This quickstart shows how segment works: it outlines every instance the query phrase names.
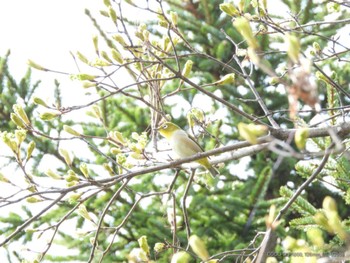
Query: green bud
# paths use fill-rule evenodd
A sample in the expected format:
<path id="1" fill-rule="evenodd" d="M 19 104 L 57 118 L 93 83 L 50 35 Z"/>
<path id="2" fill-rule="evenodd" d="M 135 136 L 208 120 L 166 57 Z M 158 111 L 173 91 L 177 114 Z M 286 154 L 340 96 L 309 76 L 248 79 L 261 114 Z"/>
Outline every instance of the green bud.
<path id="1" fill-rule="evenodd" d="M 339 12 L 340 10 L 340 4 L 335 2 L 329 2 L 326 4 L 327 10 L 330 13 Z"/>
<path id="2" fill-rule="evenodd" d="M 258 49 L 259 47 L 259 45 L 256 39 L 255 38 L 249 22 L 246 18 L 242 17 L 238 17 L 233 23 L 233 24 L 239 32 L 243 37 L 247 43 L 250 48 L 254 49 Z"/>
<path id="3" fill-rule="evenodd" d="M 300 128 L 296 130 L 294 138 L 296 145 L 300 151 L 301 150 L 304 149 L 306 145 L 306 142 L 309 136 L 309 129 L 305 128 Z"/>
<path id="4" fill-rule="evenodd" d="M 103 166 L 106 171 L 111 175 L 109 176 L 114 176 L 114 172 L 112 168 L 106 163 L 104 163 Z"/>
<path id="5" fill-rule="evenodd" d="M 75 181 L 79 181 L 79 177 L 78 176 L 73 170 L 69 170 L 67 176 L 65 178 L 66 181 L 69 182 Z"/>
<path id="6" fill-rule="evenodd" d="M 316 224 L 320 226 L 326 230 L 327 232 L 332 233 L 333 233 L 333 231 L 331 227 L 329 225 L 329 221 L 323 212 L 319 212 L 315 214 L 313 218 Z"/>
<path id="7" fill-rule="evenodd" d="M 49 121 L 55 118 L 60 115 L 59 113 L 49 112 L 44 112 L 40 114 L 40 119 L 44 120 L 45 121 Z"/>
<path id="8" fill-rule="evenodd" d="M 154 251 L 157 253 L 159 253 L 163 251 L 165 248 L 166 250 L 166 244 L 162 243 L 155 243 L 154 247 Z"/>
<path id="9" fill-rule="evenodd" d="M 0 172 L 0 182 L 9 183 L 11 182 Z"/>
<path id="10" fill-rule="evenodd" d="M 227 14 L 228 15 L 234 17 L 239 15 L 240 14 L 237 8 L 231 3 L 223 3 L 219 5 L 220 10 Z"/>
<path id="11" fill-rule="evenodd" d="M 278 77 L 272 77 L 271 79 L 270 77 L 269 84 L 273 86 L 277 85 L 280 81 L 280 78 Z"/>
<path id="12" fill-rule="evenodd" d="M 184 251 L 181 251 L 176 253 L 172 256 L 171 263 L 188 263 L 190 259 L 190 258 L 189 254 Z"/>
<path id="13" fill-rule="evenodd" d="M 63 157 L 68 166 L 71 166 L 72 162 L 72 160 L 69 153 L 68 152 L 68 151 L 62 148 L 59 149 L 59 154 Z"/>
<path id="14" fill-rule="evenodd" d="M 111 6 L 110 0 L 103 0 L 105 6 L 109 7 L 110 6 Z"/>
<path id="15" fill-rule="evenodd" d="M 118 17 L 115 11 L 112 6 L 109 6 L 108 9 L 109 15 L 113 22 L 116 22 L 118 18 Z"/>
<path id="16" fill-rule="evenodd" d="M 336 212 L 337 214 L 337 206 L 335 201 L 332 197 L 326 196 L 323 201 L 322 205 L 323 209 L 324 209 L 328 212 Z"/>
<path id="17" fill-rule="evenodd" d="M 80 136 L 81 134 L 69 126 L 68 125 L 64 125 L 63 128 L 65 132 L 66 130 L 66 132 L 75 136 Z"/>
<path id="18" fill-rule="evenodd" d="M 80 171 L 82 172 L 85 177 L 85 178 L 89 178 L 89 171 L 86 163 L 81 163 L 79 169 L 80 167 Z"/>
<path id="19" fill-rule="evenodd" d="M 322 235 L 322 231 L 318 228 L 309 228 L 307 231 L 307 236 L 311 243 L 319 248 L 322 248 L 324 245 L 324 240 Z"/>
<path id="20" fill-rule="evenodd" d="M 170 14 L 172 23 L 174 27 L 177 27 L 178 18 L 178 14 L 175 12 L 171 11 Z"/>
<path id="21" fill-rule="evenodd" d="M 78 80 L 80 81 L 89 80 L 91 81 L 96 79 L 98 77 L 94 75 L 91 75 L 82 73 L 80 74 L 74 74 L 70 75 L 70 78 L 73 80 Z"/>
<path id="22" fill-rule="evenodd" d="M 140 247 L 146 254 L 147 255 L 149 256 L 150 254 L 150 252 L 147 240 L 147 236 L 143 236 L 139 238 L 138 241 Z"/>
<path id="23" fill-rule="evenodd" d="M 112 56 L 114 60 L 121 64 L 125 63 L 124 62 L 123 58 L 121 54 L 118 50 L 114 49 L 111 49 Z"/>
<path id="24" fill-rule="evenodd" d="M 26 198 L 26 201 L 29 203 L 35 203 L 43 201 L 43 200 L 37 197 L 33 196 Z"/>
<path id="25" fill-rule="evenodd" d="M 38 97 L 34 97 L 33 100 L 34 104 L 39 105 L 46 107 L 47 107 L 47 105 L 44 101 L 43 99 L 42 101 L 42 99 Z"/>
<path id="26" fill-rule="evenodd" d="M 108 55 L 106 51 L 101 51 L 101 56 L 107 61 L 112 64 L 113 62 Z"/>
<path id="27" fill-rule="evenodd" d="M 81 60 L 83 63 L 88 64 L 89 64 L 89 61 L 81 52 L 77 51 L 76 54 L 79 60 Z"/>
<path id="28" fill-rule="evenodd" d="M 82 193 L 74 193 L 70 195 L 68 199 L 68 203 L 71 204 L 76 204 L 79 200 L 82 195 Z"/>
<path id="29" fill-rule="evenodd" d="M 10 116 L 11 120 L 18 126 L 16 127 L 25 128 L 24 122 L 22 120 L 17 114 L 13 113 L 11 113 Z"/>
<path id="30" fill-rule="evenodd" d="M 17 154 L 18 150 L 18 145 L 12 133 L 3 132 L 1 135 L 3 141 L 13 152 Z"/>
<path id="31" fill-rule="evenodd" d="M 102 114 L 99 106 L 95 104 L 92 106 L 92 109 L 95 116 L 96 117 L 102 120 Z"/>
<path id="32" fill-rule="evenodd" d="M 319 44 L 317 42 L 313 42 L 313 48 L 318 55 L 321 51 L 321 48 Z"/>
<path id="33" fill-rule="evenodd" d="M 29 125 L 30 123 L 30 122 L 26 113 L 22 107 L 22 106 L 18 104 L 14 104 L 16 105 L 13 105 L 13 109 L 16 114 L 22 119 L 25 124 Z"/>
<path id="34" fill-rule="evenodd" d="M 235 74 L 233 73 L 229 73 L 231 74 L 228 74 L 223 77 L 219 80 L 213 83 L 213 85 L 217 86 L 222 85 L 234 83 L 235 79 Z"/>
<path id="35" fill-rule="evenodd" d="M 111 37 L 121 45 L 124 46 L 126 46 L 126 43 L 124 39 L 121 35 L 117 34 L 118 35 L 114 35 Z"/>
<path id="36" fill-rule="evenodd" d="M 189 239 L 189 244 L 196 255 L 204 261 L 208 260 L 209 256 L 208 252 L 204 243 L 198 236 L 194 235 L 192 235 Z"/>
<path id="37" fill-rule="evenodd" d="M 99 54 L 98 40 L 98 36 L 96 34 L 92 39 L 95 50 L 96 53 Z"/>
<path id="38" fill-rule="evenodd" d="M 187 60 L 184 66 L 182 73 L 183 76 L 187 78 L 189 75 L 192 69 L 193 63 L 193 61 L 189 60 Z"/>
<path id="39" fill-rule="evenodd" d="M 237 127 L 239 132 L 240 136 L 252 144 L 257 144 L 257 140 L 259 136 L 265 135 L 267 132 L 267 127 L 263 125 L 256 125 L 252 123 L 251 124 L 247 124 L 240 122 Z"/>
<path id="40" fill-rule="evenodd" d="M 33 141 L 31 141 L 28 146 L 27 151 L 26 160 L 28 161 L 31 157 L 34 150 L 36 146 L 35 142 Z"/>
<path id="41" fill-rule="evenodd" d="M 296 36 L 288 34 L 287 33 L 285 39 L 287 46 L 287 53 L 289 58 L 290 58 L 293 63 L 297 63 L 299 62 L 300 44 L 299 40 Z"/>
<path id="42" fill-rule="evenodd" d="M 296 239 L 289 236 L 287 236 L 283 241 L 282 243 L 284 248 L 289 251 L 293 251 L 297 246 L 297 241 Z"/>
<path id="43" fill-rule="evenodd" d="M 61 176 L 60 176 L 54 172 L 50 169 L 48 169 L 45 173 L 45 174 L 53 179 L 58 180 L 62 179 Z"/>
<path id="44" fill-rule="evenodd" d="M 77 210 L 77 213 L 84 218 L 92 222 L 93 222 L 93 221 L 88 212 L 85 206 L 86 205 L 81 204 L 81 206 L 80 204 Z"/>
<path id="45" fill-rule="evenodd" d="M 83 88 L 87 88 L 96 87 L 97 86 L 96 82 L 86 81 L 84 81 L 83 84 Z"/>
<path id="46" fill-rule="evenodd" d="M 114 147 L 110 149 L 110 152 L 114 155 L 120 154 L 122 151 L 118 148 Z"/>
<path id="47" fill-rule="evenodd" d="M 27 62 L 27 63 L 29 66 L 38 70 L 44 71 L 48 71 L 49 70 L 45 68 L 40 65 L 29 59 Z"/>
<path id="48" fill-rule="evenodd" d="M 112 131 L 110 132 L 109 133 L 109 137 L 113 140 L 123 145 L 126 145 L 127 144 L 125 139 L 124 138 L 122 133 L 117 131 Z"/>

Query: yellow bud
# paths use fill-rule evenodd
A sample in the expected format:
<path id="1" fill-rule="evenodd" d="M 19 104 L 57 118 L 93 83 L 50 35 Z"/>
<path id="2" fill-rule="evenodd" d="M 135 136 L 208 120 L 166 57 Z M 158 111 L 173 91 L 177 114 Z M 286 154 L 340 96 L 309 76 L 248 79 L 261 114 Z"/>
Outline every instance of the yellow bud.
<path id="1" fill-rule="evenodd" d="M 182 73 L 182 75 L 187 78 L 189 75 L 192 69 L 193 63 L 193 61 L 189 60 L 185 63 Z"/>
<path id="2" fill-rule="evenodd" d="M 44 101 L 43 99 L 42 101 L 42 99 L 38 97 L 34 97 L 33 100 L 34 104 L 39 105 L 43 105 L 41 106 L 47 107 L 47 105 Z"/>
<path id="3" fill-rule="evenodd" d="M 313 42 L 313 48 L 316 53 L 316 54 L 320 54 L 321 53 L 321 49 L 320 45 L 316 42 Z"/>
<path id="4" fill-rule="evenodd" d="M 38 70 L 44 71 L 48 71 L 49 70 L 45 68 L 40 65 L 29 59 L 27 62 L 27 63 L 29 66 Z"/>
<path id="5" fill-rule="evenodd" d="M 171 11 L 170 14 L 172 23 L 174 27 L 177 27 L 178 18 L 178 14 L 175 12 Z"/>
<path id="6" fill-rule="evenodd" d="M 181 251 L 176 253 L 172 256 L 171 263 L 188 263 L 190 259 L 190 258 L 189 254 L 184 251 Z"/>
<path id="7" fill-rule="evenodd" d="M 288 56 L 294 64 L 299 62 L 300 44 L 299 40 L 296 36 L 288 34 L 287 34 L 285 39 L 287 46 L 287 52 Z"/>
<path id="8" fill-rule="evenodd" d="M 67 176 L 66 175 L 65 179 L 67 182 L 79 181 L 78 175 L 72 170 L 69 170 Z"/>
<path id="9" fill-rule="evenodd" d="M 16 105 L 13 105 L 13 109 L 16 114 L 22 119 L 25 124 L 29 125 L 30 123 L 30 122 L 26 113 L 22 107 L 22 106 L 18 104 L 14 104 Z"/>
<path id="10" fill-rule="evenodd" d="M 17 114 L 13 113 L 11 113 L 10 116 L 11 120 L 18 126 L 16 127 L 25 128 L 24 122 L 21 119 Z"/>
<path id="11" fill-rule="evenodd" d="M 85 177 L 85 178 L 89 178 L 89 171 L 86 163 L 81 163 L 79 167 L 81 172 L 82 172 Z"/>
<path id="12" fill-rule="evenodd" d="M 49 112 L 44 112 L 40 114 L 40 118 L 45 121 L 49 121 L 55 118 L 60 115 L 59 113 Z"/>
<path id="13" fill-rule="evenodd" d="M 91 81 L 96 79 L 98 77 L 94 75 L 91 75 L 82 73 L 80 74 L 74 74 L 70 75 L 70 78 L 73 80 L 81 80 L 79 81 L 89 80 Z M 96 60 L 95 63 L 97 63 Z"/>
<path id="14" fill-rule="evenodd" d="M 71 166 L 72 162 L 72 160 L 69 153 L 68 152 L 68 151 L 62 148 L 59 149 L 59 154 L 63 157 L 68 166 Z"/>
<path id="15" fill-rule="evenodd" d="M 99 106 L 95 104 L 92 106 L 92 109 L 95 116 L 96 117 L 102 120 L 102 114 Z"/>
<path id="16" fill-rule="evenodd" d="M 204 261 L 208 260 L 209 256 L 208 252 L 204 243 L 198 236 L 194 235 L 192 235 L 189 239 L 189 243 L 192 249 L 196 255 Z"/>
<path id="17" fill-rule="evenodd" d="M 111 6 L 110 0 L 103 0 L 105 6 L 109 7 L 110 6 Z"/>
<path id="18" fill-rule="evenodd" d="M 104 163 L 103 166 L 106 171 L 112 176 L 114 176 L 114 173 L 112 168 L 106 163 Z"/>
<path id="19" fill-rule="evenodd" d="M 121 45 L 124 46 L 126 46 L 126 42 L 125 41 L 121 35 L 117 34 L 118 35 L 114 35 L 111 37 Z"/>
<path id="20" fill-rule="evenodd" d="M 45 174 L 53 179 L 58 180 L 62 179 L 61 176 L 60 176 L 54 172 L 50 169 L 48 169 L 45 173 Z"/>
<path id="21" fill-rule="evenodd" d="M 120 148 L 118 148 L 114 147 L 110 149 L 110 152 L 114 155 L 120 154 L 122 151 L 121 152 Z"/>
<path id="22" fill-rule="evenodd" d="M 66 130 L 66 132 L 71 134 L 75 136 L 80 136 L 81 134 L 69 126 L 68 125 L 64 125 L 63 128 L 65 132 Z"/>
<path id="23" fill-rule="evenodd" d="M 114 49 L 111 49 L 113 59 L 118 62 L 118 63 L 123 64 L 124 62 L 123 58 L 121 54 L 118 50 Z"/>
<path id="24" fill-rule="evenodd" d="M 96 53 L 99 54 L 98 40 L 98 36 L 96 34 L 92 39 L 95 50 Z"/>
<path id="25" fill-rule="evenodd" d="M 29 203 L 35 203 L 43 201 L 43 200 L 37 197 L 32 196 L 27 198 L 26 197 L 26 201 Z"/>
<path id="26" fill-rule="evenodd" d="M 76 204 L 79 200 L 82 195 L 82 193 L 74 193 L 70 195 L 69 194 L 68 203 L 71 204 Z"/>
<path id="27" fill-rule="evenodd" d="M 22 145 L 20 144 L 25 140 L 26 136 L 26 131 L 24 130 L 15 130 L 15 135 L 17 142 L 18 145 Z"/>
<path id="28" fill-rule="evenodd" d="M 107 11 L 109 11 L 109 15 L 112 20 L 112 21 L 116 22 L 118 18 L 116 13 L 112 6 L 109 6 L 109 10 Z"/>
<path id="29" fill-rule="evenodd" d="M 309 136 L 309 129 L 305 128 L 300 128 L 296 130 L 294 138 L 296 145 L 300 150 L 304 149 L 306 145 L 307 139 Z"/>
<path id="30" fill-rule="evenodd" d="M 85 206 L 86 205 L 81 204 L 81 206 L 80 204 L 77 210 L 77 213 L 84 218 L 88 220 L 93 222 L 92 219 L 89 214 Z"/>
<path id="31" fill-rule="evenodd" d="M 87 88 L 96 87 L 97 85 L 97 83 L 95 82 L 88 81 L 84 81 L 83 84 L 83 88 Z"/>
<path id="32" fill-rule="evenodd" d="M 1 172 L 0 174 L 0 181 L 5 183 L 9 183 L 10 182 Z"/>
<path id="33" fill-rule="evenodd" d="M 216 86 L 222 85 L 234 83 L 235 79 L 235 74 L 233 73 L 231 73 L 224 76 L 224 77 L 217 81 L 212 84 Z"/>
<path id="34" fill-rule="evenodd" d="M 95 67 L 105 67 L 113 65 L 107 61 L 104 60 L 99 58 L 95 58 L 95 60 L 93 62 L 89 63 L 90 66 Z M 78 80 L 93 80 L 97 77 L 95 76 L 84 74 L 82 74 L 77 77 Z"/>
<path id="35" fill-rule="evenodd" d="M 139 238 L 138 241 L 140 248 L 147 254 L 145 255 L 150 255 L 150 252 L 147 240 L 147 236 L 143 236 Z"/>
<path id="36" fill-rule="evenodd" d="M 162 243 L 155 243 L 154 247 L 154 251 L 157 253 L 159 253 L 163 251 L 166 247 L 166 244 Z"/>
<path id="37" fill-rule="evenodd" d="M 88 60 L 81 52 L 77 51 L 76 54 L 79 60 L 81 60 L 83 63 L 88 64 L 89 64 L 89 61 Z"/>
<path id="38" fill-rule="evenodd" d="M 307 236 L 311 243 L 319 248 L 322 248 L 324 245 L 324 240 L 322 236 L 322 231 L 318 228 L 309 228 L 307 231 Z"/>
<path id="39" fill-rule="evenodd" d="M 280 78 L 278 77 L 272 77 L 271 79 L 270 77 L 269 84 L 273 86 L 278 84 L 280 82 Z"/>
<path id="40" fill-rule="evenodd" d="M 219 5 L 220 10 L 222 11 L 230 16 L 238 16 L 240 14 L 237 8 L 231 3 L 223 3 Z"/>
<path id="41" fill-rule="evenodd" d="M 27 151 L 26 160 L 28 161 L 32 155 L 32 153 L 34 150 L 36 145 L 34 141 L 31 141 L 28 146 Z"/>
<path id="42" fill-rule="evenodd" d="M 126 140 L 124 138 L 122 133 L 117 131 L 112 131 L 110 132 L 109 133 L 109 137 L 115 141 L 122 144 L 122 145 L 126 145 Z"/>
<path id="43" fill-rule="evenodd" d="M 245 18 L 243 17 L 239 17 L 232 23 L 243 37 L 247 43 L 250 48 L 254 49 L 258 49 L 259 47 L 259 45 L 253 34 L 249 21 Z"/>
<path id="44" fill-rule="evenodd" d="M 290 251 L 294 250 L 297 246 L 297 240 L 289 236 L 288 236 L 283 240 L 282 244 L 285 249 Z"/>
<path id="45" fill-rule="evenodd" d="M 326 196 L 323 201 L 322 205 L 323 209 L 325 209 L 326 212 L 336 212 L 337 214 L 337 206 L 335 200 L 331 197 L 330 196 Z"/>
<path id="46" fill-rule="evenodd" d="M 267 127 L 262 125 L 256 125 L 252 123 L 251 124 L 239 123 L 237 127 L 241 137 L 248 141 L 248 142 L 252 144 L 256 144 L 257 142 L 258 137 L 263 135 L 267 133 Z"/>

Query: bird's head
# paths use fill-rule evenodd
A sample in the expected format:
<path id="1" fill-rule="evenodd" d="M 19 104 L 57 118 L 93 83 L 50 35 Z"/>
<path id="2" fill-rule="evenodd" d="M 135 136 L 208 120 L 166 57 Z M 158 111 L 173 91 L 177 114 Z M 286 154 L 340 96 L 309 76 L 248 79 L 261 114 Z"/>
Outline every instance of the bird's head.
<path id="1" fill-rule="evenodd" d="M 170 139 L 174 132 L 175 132 L 182 129 L 175 124 L 170 122 L 165 122 L 157 128 L 157 129 L 162 136 L 168 139 Z"/>

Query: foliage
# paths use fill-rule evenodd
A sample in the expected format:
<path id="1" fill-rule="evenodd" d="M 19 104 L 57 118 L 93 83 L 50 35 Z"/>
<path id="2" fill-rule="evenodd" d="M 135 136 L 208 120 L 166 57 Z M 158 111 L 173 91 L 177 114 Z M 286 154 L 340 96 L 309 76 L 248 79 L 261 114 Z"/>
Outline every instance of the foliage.
<path id="1" fill-rule="evenodd" d="M 288 262 L 315 261 L 317 257 L 329 257 L 333 252 L 342 257 L 349 245 L 349 173 L 348 135 L 350 131 L 349 116 L 349 47 L 337 38 L 348 21 L 349 7 L 346 2 L 282 1 L 278 4 L 290 11 L 284 14 L 272 12 L 270 3 L 261 0 L 226 2 L 214 0 L 194 1 L 114 1 L 104 0 L 98 15 L 86 9 L 86 13 L 97 32 L 91 43 L 95 50 L 94 54 L 74 53 L 80 69 L 78 74 L 62 73 L 30 60 L 28 65 L 38 71 L 60 74 L 74 82 L 79 82 L 83 91 L 75 105 L 66 105 L 59 82 L 55 82 L 50 103 L 36 93 L 40 81 L 31 85 L 31 68 L 18 84 L 8 70 L 9 53 L 1 59 L 0 70 L 0 136 L 7 151 L 0 154 L 6 161 L 0 174 L 1 187 L 9 187 L 11 194 L 0 198 L 0 206 L 11 211 L 0 216 L 0 245 L 5 247 L 9 257 L 25 261 L 80 262 L 244 262 Z M 166 142 L 157 135 L 157 127 L 165 121 L 171 121 L 186 129 L 207 151 L 196 156 L 175 160 Z M 220 176 L 214 178 L 191 162 L 207 155 L 220 171 Z M 14 252 L 9 243 L 27 245 L 29 253 Z M 132 16 L 136 12 L 147 20 L 137 24 Z M 57 256 L 53 251 L 62 247 L 70 253 Z M 15 175 L 4 169 L 9 163 L 16 169 Z M 32 249 L 33 241 L 40 243 L 42 250 Z"/>

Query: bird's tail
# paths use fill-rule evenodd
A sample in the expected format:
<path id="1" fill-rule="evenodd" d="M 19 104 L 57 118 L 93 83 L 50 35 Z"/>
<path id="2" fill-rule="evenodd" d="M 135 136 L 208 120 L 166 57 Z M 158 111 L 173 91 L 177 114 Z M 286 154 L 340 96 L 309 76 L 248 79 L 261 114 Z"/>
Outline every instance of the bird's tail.
<path id="1" fill-rule="evenodd" d="M 217 169 L 212 166 L 210 167 L 208 167 L 208 171 L 210 172 L 213 177 L 217 176 L 219 173 Z"/>

